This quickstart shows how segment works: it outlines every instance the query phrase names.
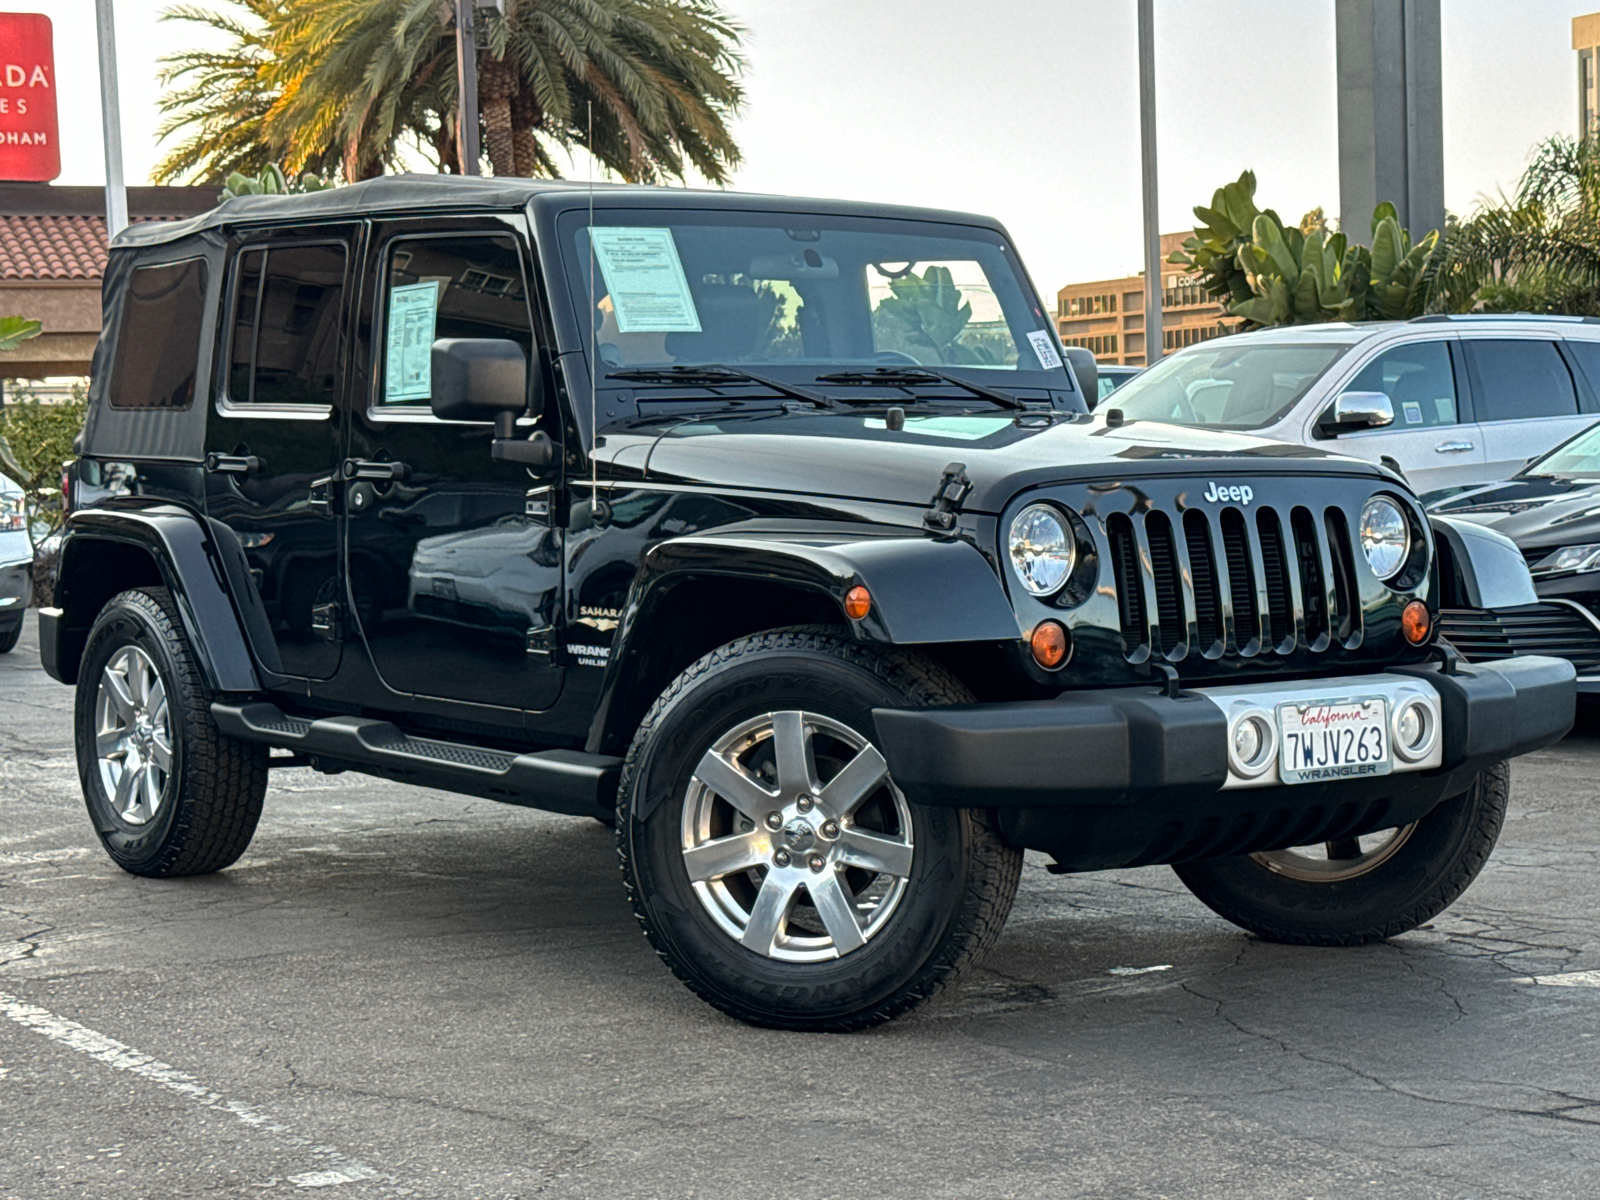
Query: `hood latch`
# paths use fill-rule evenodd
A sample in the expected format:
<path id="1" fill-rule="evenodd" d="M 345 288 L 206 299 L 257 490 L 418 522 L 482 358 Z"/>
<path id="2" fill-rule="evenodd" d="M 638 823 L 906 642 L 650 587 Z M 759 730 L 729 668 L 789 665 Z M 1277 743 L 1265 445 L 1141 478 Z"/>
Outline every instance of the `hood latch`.
<path id="1" fill-rule="evenodd" d="M 949 536 L 954 528 L 962 502 L 973 486 L 965 471 L 965 463 L 954 462 L 947 465 L 942 473 L 929 508 L 923 518 L 924 527 L 943 535 Z"/>

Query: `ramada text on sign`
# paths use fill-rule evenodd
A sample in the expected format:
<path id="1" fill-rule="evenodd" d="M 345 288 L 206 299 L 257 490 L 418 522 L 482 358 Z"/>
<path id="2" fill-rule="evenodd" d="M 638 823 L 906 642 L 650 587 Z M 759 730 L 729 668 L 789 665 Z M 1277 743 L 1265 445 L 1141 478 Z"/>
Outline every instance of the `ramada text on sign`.
<path id="1" fill-rule="evenodd" d="M 0 180 L 48 182 L 61 174 L 51 21 L 42 14 L 0 13 Z"/>

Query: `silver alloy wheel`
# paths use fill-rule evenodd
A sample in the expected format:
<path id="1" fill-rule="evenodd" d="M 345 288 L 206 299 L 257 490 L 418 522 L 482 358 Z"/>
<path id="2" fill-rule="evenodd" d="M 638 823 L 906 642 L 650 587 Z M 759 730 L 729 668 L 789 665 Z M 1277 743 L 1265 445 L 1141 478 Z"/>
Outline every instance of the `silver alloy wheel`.
<path id="1" fill-rule="evenodd" d="M 130 825 L 144 825 L 154 818 L 163 803 L 173 763 L 171 713 L 166 689 L 154 662 L 140 647 L 128 644 L 115 653 L 103 670 L 96 701 L 96 751 L 102 785 L 116 817 Z"/>
<path id="2" fill-rule="evenodd" d="M 791 962 L 816 962 L 840 957 L 858 949 L 885 927 L 904 895 L 913 863 L 911 812 L 904 797 L 890 780 L 885 760 L 864 736 L 838 722 L 814 713 L 791 710 L 762 714 L 722 734 L 703 755 L 688 788 L 682 818 L 682 859 L 697 897 L 722 930 L 742 945 L 766 957 Z"/>
<path id="3" fill-rule="evenodd" d="M 1413 823 L 1364 835 L 1333 840 L 1320 845 L 1296 847 L 1283 850 L 1256 853 L 1251 857 L 1272 872 L 1301 881 L 1326 883 L 1347 880 L 1366 874 L 1390 859 L 1407 841 L 1417 826 Z"/>

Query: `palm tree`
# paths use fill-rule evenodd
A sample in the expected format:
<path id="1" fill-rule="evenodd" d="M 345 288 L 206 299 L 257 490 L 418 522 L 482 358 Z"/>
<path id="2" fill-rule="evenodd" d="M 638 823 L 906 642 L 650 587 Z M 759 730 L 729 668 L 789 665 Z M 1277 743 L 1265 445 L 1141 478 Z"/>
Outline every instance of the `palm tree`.
<path id="1" fill-rule="evenodd" d="M 1451 222 L 1446 231 L 1447 256 L 1435 280 L 1430 308 L 1448 311 L 1516 311 L 1600 315 L 1600 147 L 1594 138 L 1579 140 L 1557 135 L 1537 145 L 1512 197 L 1484 203 L 1468 219 Z"/>
<path id="2" fill-rule="evenodd" d="M 395 165 L 399 144 L 414 138 L 444 171 L 457 168 L 454 6 L 444 0 L 240 0 L 252 20 L 185 6 L 166 15 L 224 30 L 234 42 L 225 52 L 188 51 L 164 59 L 164 132 L 189 135 L 155 170 L 159 182 L 186 177 L 220 178 L 235 169 L 252 175 L 276 162 L 290 175 L 338 169 L 347 180 L 371 177 Z M 478 55 L 483 142 L 495 175 L 559 175 L 553 150 L 582 146 L 618 175 L 633 182 L 685 177 L 691 169 L 714 184 L 727 182 L 741 155 L 726 122 L 743 104 L 741 31 L 712 0 L 508 0 L 506 15 L 488 18 Z"/>

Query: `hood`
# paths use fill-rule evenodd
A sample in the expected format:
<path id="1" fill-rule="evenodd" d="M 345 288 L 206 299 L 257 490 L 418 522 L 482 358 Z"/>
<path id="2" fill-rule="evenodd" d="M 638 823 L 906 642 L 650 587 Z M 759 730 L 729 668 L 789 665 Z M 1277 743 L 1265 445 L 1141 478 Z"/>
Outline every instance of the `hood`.
<path id="1" fill-rule="evenodd" d="M 1600 541 L 1600 481 L 1560 478 L 1527 477 L 1463 492 L 1431 506 L 1429 511 L 1489 527 L 1508 537 L 1524 549 Z"/>
<path id="2" fill-rule="evenodd" d="M 1148 422 L 1108 426 L 1104 417 L 982 414 L 922 416 L 909 411 L 903 430 L 889 430 L 882 415 L 768 411 L 646 421 L 606 429 L 602 455 L 619 475 L 651 482 L 694 484 L 730 489 L 804 493 L 926 507 L 947 464 L 962 463 L 973 488 L 961 507 L 968 512 L 998 513 L 1012 496 L 1025 488 L 1072 479 L 1109 479 L 1155 475 L 1249 476 L 1284 472 L 1382 476 L 1372 464 L 1304 447 L 1233 434 Z"/>

